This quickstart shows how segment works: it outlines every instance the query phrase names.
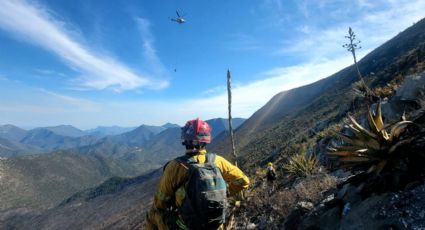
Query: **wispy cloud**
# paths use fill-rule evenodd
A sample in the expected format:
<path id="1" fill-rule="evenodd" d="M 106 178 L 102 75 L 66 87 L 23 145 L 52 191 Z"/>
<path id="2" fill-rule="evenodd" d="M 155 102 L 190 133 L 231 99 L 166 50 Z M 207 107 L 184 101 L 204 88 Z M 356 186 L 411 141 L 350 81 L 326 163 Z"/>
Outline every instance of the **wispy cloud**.
<path id="1" fill-rule="evenodd" d="M 287 67 L 278 68 L 259 74 L 258 78 L 263 79 L 246 84 L 233 86 L 233 116 L 238 117 L 242 117 L 249 118 L 254 112 L 260 108 L 275 95 L 280 92 L 311 83 L 331 75 L 341 69 L 351 64 L 352 60 L 348 55 L 330 60 L 322 60 L 315 62 L 311 62 L 300 65 Z M 218 87 L 213 89 L 216 95 L 199 99 L 180 101 L 166 106 L 171 111 L 175 111 L 177 122 L 183 123 L 185 119 L 200 117 L 204 119 L 209 119 L 217 117 L 227 117 L 227 92 L 225 87 Z M 157 118 L 162 117 L 159 113 Z"/>
<path id="2" fill-rule="evenodd" d="M 0 123 L 8 123 L 27 126 L 46 126 L 64 124 L 86 125 L 95 121 L 97 117 L 101 117 L 106 113 L 103 109 L 103 103 L 87 99 L 77 96 L 60 93 L 42 88 L 35 88 L 12 81 L 7 81 L 0 85 L 0 112 L 1 116 Z"/>
<path id="3" fill-rule="evenodd" d="M 65 77 L 67 76 L 64 73 L 53 70 L 45 69 L 35 69 L 34 71 L 39 74 L 52 76 Z"/>
<path id="4" fill-rule="evenodd" d="M 135 19 L 142 38 L 143 48 L 143 54 L 146 60 L 151 67 L 154 73 L 159 76 L 164 76 L 166 69 L 157 54 L 157 50 L 156 50 L 154 45 L 155 39 L 151 31 L 151 24 L 149 20 L 145 18 L 138 17 Z M 161 83 L 163 84 L 158 86 L 158 88 L 168 87 L 168 82 L 164 82 Z"/>
<path id="5" fill-rule="evenodd" d="M 283 41 L 283 47 L 276 53 L 280 54 L 301 56 L 311 60 L 323 57 L 330 58 L 341 55 L 345 51 L 341 47 L 346 41 L 344 37 L 347 33 L 349 25 L 353 28 L 358 37 L 362 42 L 363 50 L 359 50 L 363 54 L 375 48 L 395 35 L 422 18 L 425 11 L 425 2 L 420 0 L 408 1 L 403 0 L 391 1 L 384 3 L 379 1 L 366 3 L 365 1 L 359 0 L 352 2 L 350 7 L 366 8 L 369 10 L 359 10 L 355 12 L 361 12 L 356 15 L 356 19 L 337 16 L 345 13 L 346 8 L 341 7 L 341 10 L 330 10 L 327 8 L 334 8 L 336 3 L 343 4 L 339 0 L 331 0 L 329 1 L 320 1 L 324 10 L 328 10 L 334 14 L 335 19 L 340 18 L 336 24 L 323 28 L 308 26 L 309 33 L 304 33 L 302 26 L 298 30 L 303 33 L 296 39 Z"/>
<path id="6" fill-rule="evenodd" d="M 112 57 L 99 54 L 91 50 L 86 46 L 80 43 L 75 39 L 71 35 L 73 31 L 66 30 L 66 23 L 56 19 L 49 12 L 48 8 L 21 0 L 2 0 L 0 3 L 0 28 L 10 32 L 16 37 L 20 39 L 40 46 L 56 54 L 73 68 L 79 71 L 81 75 L 75 82 L 82 87 L 92 89 L 104 89 L 109 88 L 117 91 L 128 90 L 144 87 L 149 88 L 167 87 L 167 82 L 152 79 L 146 74 L 142 75 L 136 73 L 125 65 L 116 60 Z"/>
<path id="7" fill-rule="evenodd" d="M 226 87 L 217 87 L 210 90 L 215 94 L 208 94 L 196 99 L 153 100 L 113 100 L 103 101 L 99 99 L 88 100 L 80 97 L 71 96 L 44 89 L 30 90 L 24 86 L 16 87 L 10 92 L 4 92 L 5 94 L 15 98 L 15 94 L 21 94 L 25 92 L 26 97 L 17 99 L 12 103 L 6 98 L 0 97 L 0 111 L 4 113 L 3 122 L 23 125 L 42 126 L 64 124 L 72 124 L 78 127 L 89 128 L 99 125 L 111 125 L 132 126 L 146 124 L 160 125 L 167 122 L 182 124 L 187 120 L 198 117 L 208 119 L 227 116 L 227 94 Z M 351 63 L 351 58 L 347 56 L 336 59 L 317 62 L 312 62 L 301 65 L 273 69 L 259 74 L 257 78 L 261 80 L 245 84 L 234 84 L 233 89 L 233 117 L 249 117 L 277 93 L 286 90 L 313 82 L 330 75 Z M 164 113 L 164 108 L 173 112 L 173 117 L 168 113 Z M 25 118 L 24 114 L 32 114 Z M 235 80 L 239 77 L 234 75 Z M 149 112 L 145 109 L 149 107 Z"/>
<path id="8" fill-rule="evenodd" d="M 54 92 L 41 88 L 37 89 L 43 93 L 55 98 L 55 99 L 59 100 L 62 104 L 67 104 L 69 108 L 70 107 L 74 107 L 74 109 L 77 109 L 81 111 L 98 111 L 100 106 L 96 103 L 92 101 L 85 99 L 70 96 Z"/>

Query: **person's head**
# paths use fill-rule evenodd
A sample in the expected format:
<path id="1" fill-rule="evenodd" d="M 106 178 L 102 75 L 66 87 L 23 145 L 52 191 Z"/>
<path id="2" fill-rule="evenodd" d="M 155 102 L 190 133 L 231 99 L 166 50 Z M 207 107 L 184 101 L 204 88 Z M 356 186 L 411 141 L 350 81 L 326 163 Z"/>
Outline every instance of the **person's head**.
<path id="1" fill-rule="evenodd" d="M 267 166 L 270 167 L 274 166 L 273 165 L 273 163 L 272 162 L 268 162 Z"/>
<path id="2" fill-rule="evenodd" d="M 184 145 L 188 150 L 195 149 L 201 149 L 205 148 L 206 145 L 211 142 L 211 129 L 207 122 L 201 120 L 201 119 L 198 118 L 193 120 L 188 121 L 182 129 L 181 133 L 182 145 Z"/>

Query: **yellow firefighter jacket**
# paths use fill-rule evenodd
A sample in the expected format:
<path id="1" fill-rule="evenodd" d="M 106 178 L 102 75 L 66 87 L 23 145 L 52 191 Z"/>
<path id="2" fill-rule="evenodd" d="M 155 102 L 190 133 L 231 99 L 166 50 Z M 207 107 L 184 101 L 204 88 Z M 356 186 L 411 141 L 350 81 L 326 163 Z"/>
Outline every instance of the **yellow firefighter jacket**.
<path id="1" fill-rule="evenodd" d="M 166 213 L 167 208 L 174 206 L 180 207 L 185 196 L 184 180 L 188 172 L 188 168 L 180 162 L 173 160 L 167 164 L 161 177 L 157 191 L 154 197 L 154 202 L 152 207 L 147 216 L 146 225 L 146 229 L 152 229 L 167 230 L 166 221 L 164 217 Z M 249 183 L 249 179 L 239 168 L 232 164 L 222 157 L 217 155 L 214 162 L 221 172 L 224 179 L 228 185 L 229 194 L 231 197 L 243 189 L 248 188 Z M 205 163 L 207 150 L 199 150 L 193 157 L 198 163 Z"/>

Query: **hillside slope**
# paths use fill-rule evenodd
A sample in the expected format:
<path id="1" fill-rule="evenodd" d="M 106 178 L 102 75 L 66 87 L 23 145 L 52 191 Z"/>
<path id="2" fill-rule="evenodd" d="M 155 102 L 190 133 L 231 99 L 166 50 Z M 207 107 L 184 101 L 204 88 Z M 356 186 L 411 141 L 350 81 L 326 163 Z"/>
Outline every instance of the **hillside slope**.
<path id="1" fill-rule="evenodd" d="M 37 128 L 27 132 L 26 134 L 20 141 L 21 144 L 36 146 L 40 148 L 45 152 L 62 149 L 68 149 L 88 145 L 97 141 L 97 138 L 92 136 L 84 136 L 78 137 L 64 136 L 57 133 L 46 128 Z"/>
<path id="2" fill-rule="evenodd" d="M 336 73 L 329 77 L 308 85 L 282 92 L 274 96 L 269 102 L 256 112 L 237 129 L 235 133 L 236 144 L 240 153 L 240 157 L 253 163 L 266 160 L 273 151 L 283 152 L 300 151 L 299 146 L 293 149 L 295 142 L 307 137 L 309 130 L 318 126 L 317 132 L 326 127 L 334 121 L 341 119 L 350 109 L 352 105 L 352 84 L 358 80 L 354 67 L 350 66 Z M 425 19 L 423 19 L 379 47 L 364 57 L 359 63 L 360 70 L 365 76 L 366 81 L 373 87 L 385 85 L 396 77 L 419 71 L 418 68 L 424 68 L 422 64 L 425 50 Z M 214 142 L 210 147 L 213 151 L 223 153 L 230 156 L 230 147 L 229 138 L 220 137 L 221 141 Z"/>
<path id="3" fill-rule="evenodd" d="M 27 131 L 16 126 L 8 124 L 4 125 L 0 125 L 0 138 L 3 138 L 12 141 L 18 142 L 25 136 Z"/>
<path id="4" fill-rule="evenodd" d="M 150 207 L 152 203 L 146 201 L 150 200 L 155 190 L 145 188 L 155 188 L 157 182 L 162 170 L 157 170 L 151 173 L 131 179 L 113 178 L 94 188 L 85 190 L 74 195 L 55 208 L 42 212 L 34 210 L 22 209 L 7 210 L 0 213 L 0 224 L 11 228 L 20 229 L 137 229 L 141 227 L 146 212 Z"/>
<path id="5" fill-rule="evenodd" d="M 0 210 L 17 207 L 47 208 L 55 205 L 62 200 L 76 192 L 86 188 L 92 187 L 98 184 L 112 176 L 121 176 L 136 175 L 137 170 L 130 166 L 132 165 L 95 155 L 89 156 L 78 155 L 65 152 L 58 152 L 49 154 L 26 156 L 0 159 L 0 181 L 1 185 L 0 196 Z"/>
<path id="6" fill-rule="evenodd" d="M 83 131 L 71 125 L 58 125 L 60 126 L 43 127 L 43 128 L 51 131 L 59 135 L 73 137 L 80 137 L 85 135 L 87 134 Z"/>
<path id="7" fill-rule="evenodd" d="M 27 155 L 31 153 L 39 153 L 44 151 L 40 148 L 36 146 L 22 144 L 18 142 L 14 142 L 7 139 L 1 138 L 0 139 L 0 157 L 12 157 L 22 155 Z"/>

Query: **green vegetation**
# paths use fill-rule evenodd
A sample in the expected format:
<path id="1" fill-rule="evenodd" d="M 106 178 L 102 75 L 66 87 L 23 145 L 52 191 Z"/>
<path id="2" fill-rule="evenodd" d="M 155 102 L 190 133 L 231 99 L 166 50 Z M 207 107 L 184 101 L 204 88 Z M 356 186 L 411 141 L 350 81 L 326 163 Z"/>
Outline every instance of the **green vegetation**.
<path id="1" fill-rule="evenodd" d="M 318 164 L 316 158 L 313 156 L 308 156 L 305 154 L 297 154 L 292 156 L 289 160 L 283 167 L 283 168 L 285 172 L 299 176 L 305 177 L 314 173 L 318 171 Z"/>
<path id="2" fill-rule="evenodd" d="M 339 137 L 346 143 L 350 145 L 342 146 L 338 146 L 330 149 L 329 155 L 338 157 L 341 162 L 352 165 L 372 165 L 369 171 L 376 170 L 377 174 L 383 169 L 389 160 L 397 157 L 394 153 L 397 149 L 404 144 L 406 144 L 412 139 L 400 139 L 401 134 L 409 124 L 413 122 L 403 120 L 393 124 L 385 125 L 382 116 L 381 105 L 379 102 L 376 109 L 377 110 L 373 113 L 371 108 L 368 113 L 368 122 L 370 130 L 367 129 L 360 125 L 352 116 L 348 116 L 350 123 L 346 125 L 353 134 L 354 135 L 348 135 L 343 133 L 339 133 Z"/>
<path id="3" fill-rule="evenodd" d="M 137 175 L 143 169 L 150 169 L 147 165 L 145 168 L 137 169 L 125 162 L 116 160 L 109 158 L 96 155 L 80 155 L 62 151 L 50 154 L 36 155 L 17 157 L 0 160 L 0 166 L 3 175 L 1 179 L 2 187 L 0 191 L 0 209 L 4 209 L 20 207 L 35 208 L 39 208 L 43 209 L 55 206 L 60 202 L 75 193 L 84 189 L 96 186 L 114 175 L 123 176 L 129 176 Z"/>

